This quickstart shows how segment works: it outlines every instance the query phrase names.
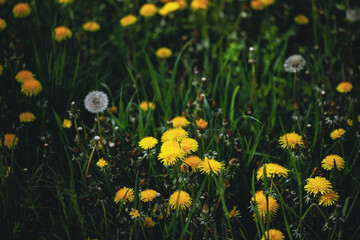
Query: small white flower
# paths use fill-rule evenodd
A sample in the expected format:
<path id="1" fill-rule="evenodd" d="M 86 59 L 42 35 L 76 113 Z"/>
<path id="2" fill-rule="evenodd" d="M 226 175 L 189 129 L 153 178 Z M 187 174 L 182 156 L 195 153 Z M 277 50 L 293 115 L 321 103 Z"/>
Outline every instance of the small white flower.
<path id="1" fill-rule="evenodd" d="M 284 67 L 285 71 L 295 73 L 300 71 L 304 68 L 306 64 L 306 60 L 300 55 L 293 55 L 289 57 L 285 60 Z"/>
<path id="2" fill-rule="evenodd" d="M 99 113 L 104 111 L 107 109 L 109 101 L 107 96 L 104 92 L 100 91 L 93 91 L 89 93 L 88 93 L 85 98 L 84 101 L 84 105 L 87 110 L 92 113 Z"/>

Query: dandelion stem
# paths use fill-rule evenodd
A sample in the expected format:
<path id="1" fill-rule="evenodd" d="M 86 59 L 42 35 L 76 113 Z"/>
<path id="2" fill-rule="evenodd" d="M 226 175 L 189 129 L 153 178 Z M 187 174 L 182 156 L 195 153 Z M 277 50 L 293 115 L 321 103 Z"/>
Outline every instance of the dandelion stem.
<path id="1" fill-rule="evenodd" d="M 96 145 L 97 144 L 94 144 L 90 157 L 88 161 L 88 162 L 84 178 L 84 189 L 85 191 L 86 181 L 87 177 L 91 161 L 93 157 L 94 151 L 95 153 Z"/>
<path id="2" fill-rule="evenodd" d="M 252 103 L 254 90 L 255 82 L 255 64 L 252 64 L 252 82 L 250 96 L 250 102 L 249 104 L 251 107 Z"/>
<path id="3" fill-rule="evenodd" d="M 293 89 L 293 97 L 294 107 L 295 109 L 296 99 L 296 71 L 294 74 Z"/>
<path id="4" fill-rule="evenodd" d="M 97 114 L 97 122 L 99 134 L 100 140 L 102 144 L 102 138 L 100 124 L 100 117 L 98 112 Z"/>
<path id="5" fill-rule="evenodd" d="M 88 155 L 86 150 L 82 144 L 80 137 L 79 131 L 78 130 L 77 119 L 75 116 L 74 120 L 74 124 L 78 140 L 78 144 L 81 149 L 85 155 L 86 157 L 87 159 L 88 157 Z"/>
<path id="6" fill-rule="evenodd" d="M 107 220 L 106 211 L 104 204 L 104 201 L 102 201 L 102 205 L 104 216 L 105 225 L 106 235 L 106 239 L 109 239 L 108 230 L 108 224 Z"/>

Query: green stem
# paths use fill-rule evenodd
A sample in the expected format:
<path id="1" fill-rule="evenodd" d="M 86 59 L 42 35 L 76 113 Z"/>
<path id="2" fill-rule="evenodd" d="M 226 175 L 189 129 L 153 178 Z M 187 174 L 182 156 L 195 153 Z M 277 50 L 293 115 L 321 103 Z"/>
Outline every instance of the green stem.
<path id="1" fill-rule="evenodd" d="M 109 239 L 108 228 L 108 224 L 107 220 L 106 211 L 104 204 L 104 201 L 102 201 L 102 205 L 104 216 L 105 225 L 106 235 L 106 239 Z"/>
<path id="2" fill-rule="evenodd" d="M 84 189 L 85 191 L 86 181 L 86 180 L 88 173 L 91 161 L 93 157 L 94 151 L 95 153 L 96 145 L 97 144 L 94 144 L 90 157 L 88 161 L 88 162 L 84 178 Z"/>

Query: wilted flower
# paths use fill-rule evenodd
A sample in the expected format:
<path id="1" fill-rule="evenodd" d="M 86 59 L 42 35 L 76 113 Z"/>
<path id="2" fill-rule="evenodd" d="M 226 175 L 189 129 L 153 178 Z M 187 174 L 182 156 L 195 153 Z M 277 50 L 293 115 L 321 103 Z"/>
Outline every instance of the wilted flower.
<path id="1" fill-rule="evenodd" d="M 289 72 L 294 73 L 301 71 L 305 66 L 306 64 L 306 60 L 300 55 L 293 55 L 289 57 L 285 60 L 284 67 L 285 71 Z"/>
<path id="2" fill-rule="evenodd" d="M 29 5 L 26 3 L 25 3 L 22 2 L 15 5 L 12 11 L 15 18 L 23 18 L 30 15 L 31 14 L 31 10 Z"/>
<path id="3" fill-rule="evenodd" d="M 95 21 L 89 21 L 85 23 L 82 26 L 82 27 L 85 31 L 92 32 L 98 31 L 100 29 L 100 25 Z"/>
<path id="4" fill-rule="evenodd" d="M 133 15 L 128 15 L 124 17 L 120 20 L 120 24 L 124 27 L 134 24 L 137 20 L 137 18 Z"/>
<path id="5" fill-rule="evenodd" d="M 294 20 L 297 24 L 304 25 L 305 25 L 309 23 L 309 20 L 305 15 L 301 14 L 299 16 L 298 14 L 295 18 L 294 16 Z"/>
<path id="6" fill-rule="evenodd" d="M 169 204 L 172 209 L 176 209 L 185 210 L 185 209 L 190 207 L 192 203 L 192 199 L 188 193 L 184 191 L 180 190 L 178 190 L 171 195 L 169 199 Z"/>
<path id="7" fill-rule="evenodd" d="M 347 93 L 351 91 L 353 87 L 353 86 L 350 82 L 342 81 L 344 82 L 339 83 L 336 89 L 338 92 L 343 93 Z"/>
<path id="8" fill-rule="evenodd" d="M 24 112 L 20 114 L 19 117 L 20 122 L 32 122 L 36 120 L 36 118 L 34 114 L 30 112 Z"/>
<path id="9" fill-rule="evenodd" d="M 164 47 L 161 48 L 156 51 L 156 53 L 157 57 L 165 59 L 163 58 L 167 58 L 171 56 L 172 55 L 172 51 L 168 48 Z"/>
<path id="10" fill-rule="evenodd" d="M 53 39 L 59 42 L 63 41 L 72 37 L 72 32 L 68 27 L 64 26 L 59 26 L 55 28 L 53 32 Z"/>
<path id="11" fill-rule="evenodd" d="M 0 31 L 3 31 L 7 26 L 6 21 L 4 19 L 0 18 Z"/>
<path id="12" fill-rule="evenodd" d="M 41 83 L 37 80 L 33 78 L 32 78 L 23 82 L 21 86 L 21 92 L 27 96 L 35 96 L 41 92 L 42 91 L 42 87 Z"/>
<path id="13" fill-rule="evenodd" d="M 91 91 L 91 92 L 87 94 L 84 100 L 84 105 L 87 110 L 92 113 L 99 113 L 104 111 L 107 109 L 109 100 L 108 99 L 107 95 L 104 92 L 100 91 Z"/>
<path id="14" fill-rule="evenodd" d="M 141 16 L 146 17 L 151 17 L 155 15 L 157 11 L 157 9 L 155 5 L 150 3 L 147 3 L 145 4 L 140 8 L 139 13 Z"/>

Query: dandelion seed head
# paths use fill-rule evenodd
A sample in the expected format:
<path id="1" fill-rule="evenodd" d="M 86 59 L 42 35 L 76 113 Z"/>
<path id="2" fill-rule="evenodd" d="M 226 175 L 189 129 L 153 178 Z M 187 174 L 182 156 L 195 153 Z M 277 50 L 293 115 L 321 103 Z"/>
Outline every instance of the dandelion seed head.
<path id="1" fill-rule="evenodd" d="M 87 94 L 84 100 L 84 105 L 87 110 L 92 113 L 99 113 L 104 111 L 107 109 L 109 101 L 107 96 L 104 92 L 100 91 L 91 91 L 91 92 Z"/>
<path id="2" fill-rule="evenodd" d="M 305 66 L 306 64 L 306 60 L 300 55 L 293 55 L 289 57 L 285 60 L 284 67 L 285 71 L 289 72 L 294 73 L 301 71 Z"/>

